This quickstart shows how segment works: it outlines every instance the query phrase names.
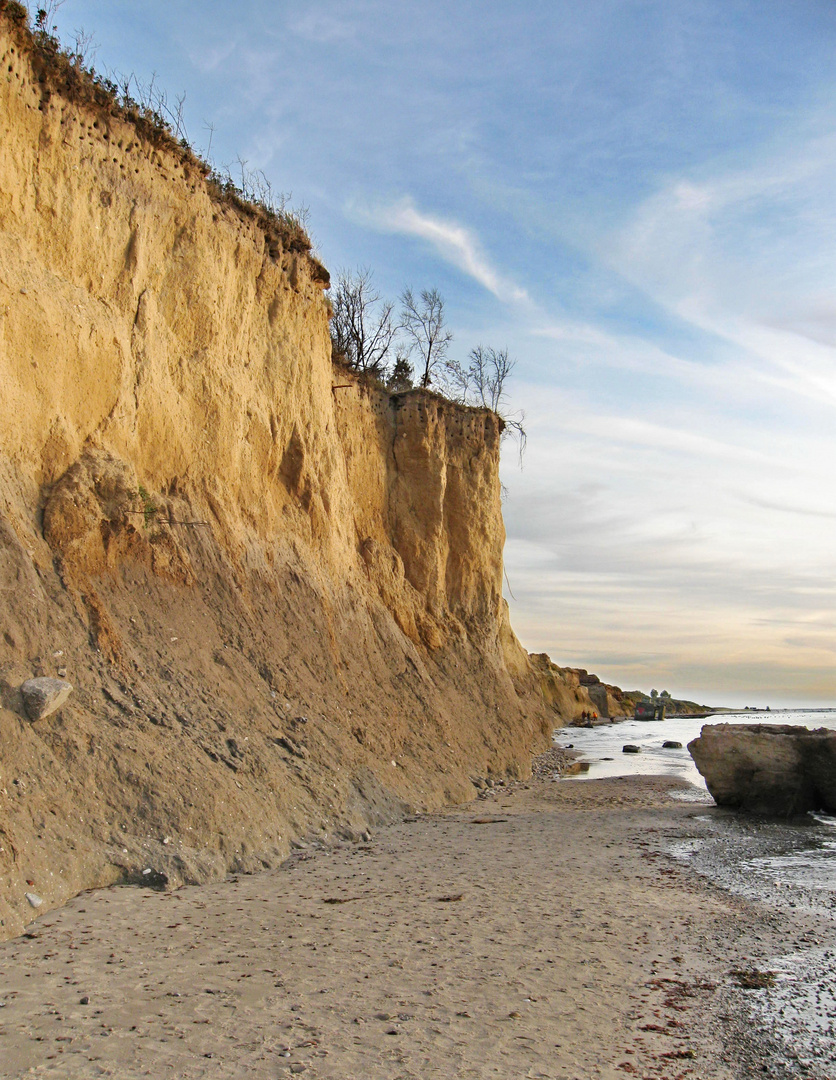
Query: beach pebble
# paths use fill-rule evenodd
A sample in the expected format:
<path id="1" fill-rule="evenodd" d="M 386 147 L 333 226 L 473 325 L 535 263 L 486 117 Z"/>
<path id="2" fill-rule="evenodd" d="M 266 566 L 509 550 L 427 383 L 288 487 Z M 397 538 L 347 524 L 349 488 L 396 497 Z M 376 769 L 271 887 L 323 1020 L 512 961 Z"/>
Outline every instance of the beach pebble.
<path id="1" fill-rule="evenodd" d="M 25 893 L 25 897 L 32 908 L 39 908 L 43 903 L 43 899 L 36 894 L 29 892 Z"/>
<path id="2" fill-rule="evenodd" d="M 672 740 L 667 740 L 663 742 L 663 748 L 670 749 L 682 749 L 682 743 L 678 741 Z"/>
<path id="3" fill-rule="evenodd" d="M 641 749 L 639 746 L 632 744 L 625 744 L 623 747 L 623 753 L 636 754 L 641 753 Z"/>

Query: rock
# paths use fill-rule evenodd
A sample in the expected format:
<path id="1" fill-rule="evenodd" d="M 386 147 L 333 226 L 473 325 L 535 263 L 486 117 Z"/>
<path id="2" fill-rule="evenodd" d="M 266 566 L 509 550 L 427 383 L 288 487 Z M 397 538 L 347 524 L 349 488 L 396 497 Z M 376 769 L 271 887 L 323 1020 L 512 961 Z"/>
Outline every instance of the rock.
<path id="1" fill-rule="evenodd" d="M 36 894 L 29 892 L 25 893 L 25 897 L 29 904 L 34 908 L 39 908 L 43 903 L 43 899 Z"/>
<path id="2" fill-rule="evenodd" d="M 712 796 L 719 805 L 745 809 L 766 815 L 790 816 L 816 809 L 836 813 L 836 732 L 823 728 L 814 730 L 790 725 L 748 725 L 719 724 L 704 726 L 699 737 L 688 744 L 688 749 Z"/>
<path id="3" fill-rule="evenodd" d="M 641 749 L 639 746 L 632 744 L 625 744 L 622 749 L 624 753 L 633 754 L 637 754 L 641 753 Z"/>
<path id="4" fill-rule="evenodd" d="M 90 1001 L 90 1000 L 89 996 L 85 995 L 79 999 L 79 1004 L 84 1005 L 88 1005 Z"/>
<path id="5" fill-rule="evenodd" d="M 609 719 L 607 692 L 605 687 L 601 684 L 596 676 L 588 676 L 595 679 L 595 684 L 587 685 L 587 691 L 590 701 L 600 717 L 603 719 Z"/>
<path id="6" fill-rule="evenodd" d="M 27 680 L 21 688 L 25 710 L 30 719 L 34 721 L 45 718 L 60 709 L 73 691 L 73 686 L 65 680 L 56 678 L 41 677 Z"/>
<path id="7" fill-rule="evenodd" d="M 678 741 L 674 740 L 665 740 L 662 745 L 664 749 L 682 749 L 682 743 Z"/>

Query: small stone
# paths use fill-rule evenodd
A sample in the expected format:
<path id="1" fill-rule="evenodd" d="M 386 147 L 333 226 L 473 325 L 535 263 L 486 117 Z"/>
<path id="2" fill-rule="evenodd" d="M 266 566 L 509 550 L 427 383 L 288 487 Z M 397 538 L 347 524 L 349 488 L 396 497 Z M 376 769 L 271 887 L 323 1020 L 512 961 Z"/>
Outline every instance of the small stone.
<path id="1" fill-rule="evenodd" d="M 682 743 L 678 741 L 674 740 L 665 740 L 663 743 L 663 748 L 670 749 L 682 749 Z"/>
<path id="2" fill-rule="evenodd" d="M 46 717 L 60 709 L 73 691 L 73 686 L 63 679 L 42 677 L 27 680 L 21 687 L 25 709 L 31 721 L 35 721 Z"/>
<path id="3" fill-rule="evenodd" d="M 388 1021 L 392 1019 L 391 1014 L 384 1012 L 379 1012 L 373 1015 L 376 1017 L 374 1018 L 380 1021 Z"/>
<path id="4" fill-rule="evenodd" d="M 307 1066 L 301 1063 L 295 1063 L 290 1065 L 290 1072 L 294 1074 L 300 1074 L 306 1071 Z"/>
<path id="5" fill-rule="evenodd" d="M 89 996 L 85 995 L 85 996 L 81 997 L 79 1001 L 79 1004 L 83 1005 L 87 1005 L 91 1002 Z"/>
<path id="6" fill-rule="evenodd" d="M 43 899 L 36 894 L 29 892 L 25 893 L 25 897 L 29 904 L 34 908 L 39 908 L 43 903 Z"/>
<path id="7" fill-rule="evenodd" d="M 641 749 L 639 746 L 632 744 L 627 744 L 623 746 L 623 753 L 633 754 L 637 754 L 641 753 Z"/>

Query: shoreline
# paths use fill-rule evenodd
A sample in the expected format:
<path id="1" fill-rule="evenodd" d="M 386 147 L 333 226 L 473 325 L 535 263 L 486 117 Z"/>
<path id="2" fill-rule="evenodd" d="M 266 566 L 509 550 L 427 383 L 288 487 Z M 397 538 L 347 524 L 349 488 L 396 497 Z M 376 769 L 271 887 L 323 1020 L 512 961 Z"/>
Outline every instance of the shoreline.
<path id="1" fill-rule="evenodd" d="M 822 1080 L 831 1073 L 789 1063 L 767 1018 L 756 1016 L 769 991 L 741 987 L 732 972 L 766 971 L 774 957 L 813 933 L 819 946 L 828 929 L 815 912 L 782 910 L 725 891 L 670 855 L 670 846 L 699 836 L 708 807 L 675 800 L 678 780 L 658 776 L 575 781 L 552 780 L 548 768 L 530 781 L 489 789 L 474 803 L 382 828 L 368 843 L 313 844 L 274 870 L 166 893 L 125 886 L 86 893 L 32 923 L 23 937 L 0 944 L 0 1070 L 4 1077 L 176 1076 L 185 1080 L 304 1075 L 312 1080 L 410 1080 L 538 1077 L 550 1080 L 618 1080 L 626 1076 L 731 1080 L 756 1073 L 777 1080 L 801 1075 Z"/>

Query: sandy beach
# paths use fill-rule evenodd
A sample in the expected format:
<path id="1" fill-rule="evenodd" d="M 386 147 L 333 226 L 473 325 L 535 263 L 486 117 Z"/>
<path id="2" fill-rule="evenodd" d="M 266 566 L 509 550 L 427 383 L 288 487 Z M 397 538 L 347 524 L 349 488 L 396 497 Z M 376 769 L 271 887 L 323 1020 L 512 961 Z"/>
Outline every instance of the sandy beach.
<path id="1" fill-rule="evenodd" d="M 0 945 L 0 1076 L 83 1077 L 273 1078 L 292 1075 L 339 1080 L 427 1080 L 431 1078 L 548 1078 L 554 1080 L 693 1077 L 714 1080 L 746 1076 L 831 1076 L 828 1064 L 794 1073 L 770 1058 L 768 1034 L 752 1027 L 748 1002 L 760 991 L 741 988 L 733 971 L 763 970 L 773 955 L 817 922 L 811 914 L 784 915 L 721 891 L 666 854 L 666 844 L 698 835 L 707 806 L 677 799 L 676 781 L 661 777 L 575 781 L 544 778 L 494 791 L 476 803 L 386 827 L 364 843 L 311 844 L 274 871 L 165 894 L 131 887 L 90 892 L 33 922 L 25 936 Z"/>

